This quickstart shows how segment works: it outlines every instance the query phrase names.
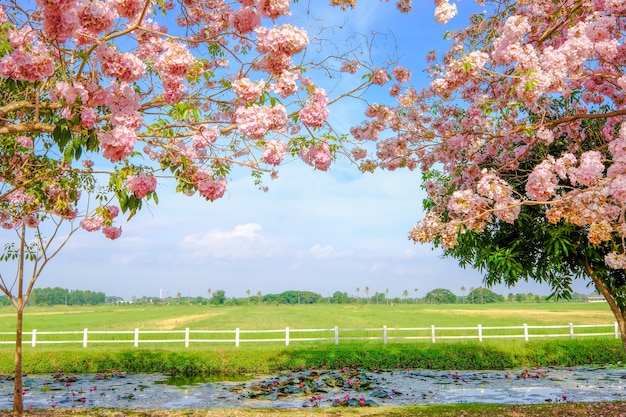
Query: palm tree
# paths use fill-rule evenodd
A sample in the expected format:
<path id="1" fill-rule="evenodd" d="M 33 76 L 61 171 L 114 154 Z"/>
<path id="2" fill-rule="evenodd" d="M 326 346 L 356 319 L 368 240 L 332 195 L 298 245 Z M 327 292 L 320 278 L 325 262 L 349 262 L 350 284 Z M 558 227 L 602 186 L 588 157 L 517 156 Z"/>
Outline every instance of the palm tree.
<path id="1" fill-rule="evenodd" d="M 370 289 L 367 285 L 365 288 L 365 292 L 368 305 L 369 303 L 369 295 Z"/>
<path id="2" fill-rule="evenodd" d="M 462 293 L 464 294 L 466 291 L 466 287 L 462 286 L 461 289 Z M 465 297 L 463 297 L 463 305 L 465 302 Z"/>
<path id="3" fill-rule="evenodd" d="M 210 298 L 211 300 L 212 289 L 210 288 L 209 287 L 207 291 L 208 293 L 209 302 L 208 304 L 209 306 L 211 305 Z"/>
<path id="4" fill-rule="evenodd" d="M 378 304 L 379 300 L 379 292 L 377 291 L 375 291 L 375 296 L 376 304 Z"/>
<path id="5" fill-rule="evenodd" d="M 258 302 L 259 306 L 261 303 L 261 299 L 262 295 L 261 291 L 258 291 L 257 294 Z"/>
<path id="6" fill-rule="evenodd" d="M 416 305 L 417 303 L 417 298 L 418 288 L 416 288 L 414 289 L 415 295 Z"/>
<path id="7" fill-rule="evenodd" d="M 409 293 L 408 290 L 405 289 L 402 294 L 405 300 L 405 304 L 409 303 L 407 302 L 407 298 Z"/>
<path id="8" fill-rule="evenodd" d="M 471 299 L 471 303 L 474 304 L 474 287 L 470 287 L 470 293 L 472 297 Z"/>
<path id="9" fill-rule="evenodd" d="M 248 298 L 248 304 L 250 304 L 250 297 L 251 293 L 250 289 L 247 289 L 246 292 L 246 294 Z"/>
<path id="10" fill-rule="evenodd" d="M 357 298 L 357 304 L 360 304 L 360 288 L 358 287 L 356 288 Z"/>
<path id="11" fill-rule="evenodd" d="M 388 296 L 389 292 L 389 289 L 386 289 L 385 292 L 385 296 L 387 304 L 389 304 L 389 300 Z"/>

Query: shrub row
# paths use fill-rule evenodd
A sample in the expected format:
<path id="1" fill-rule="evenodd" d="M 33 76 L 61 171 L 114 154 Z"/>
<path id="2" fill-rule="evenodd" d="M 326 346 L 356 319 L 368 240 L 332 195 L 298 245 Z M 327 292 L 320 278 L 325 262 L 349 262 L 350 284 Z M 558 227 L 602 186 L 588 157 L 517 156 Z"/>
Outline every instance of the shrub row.
<path id="1" fill-rule="evenodd" d="M 162 373 L 175 376 L 231 377 L 244 374 L 265 374 L 311 367 L 339 368 L 354 365 L 368 369 L 395 369 L 399 368 L 457 370 L 500 370 L 527 367 L 594 365 L 618 364 L 626 360 L 621 342 L 616 340 L 589 339 L 519 344 L 499 344 L 495 345 L 472 343 L 379 345 L 365 346 L 361 345 L 334 347 L 256 349 L 252 348 L 204 349 L 199 348 L 179 349 L 80 349 L 24 349 L 24 369 L 26 373 L 35 374 L 50 373 L 60 369 L 67 373 L 100 373 L 113 370 L 119 370 L 131 373 Z M 7 374 L 13 371 L 14 359 L 10 349 L 2 348 L 0 358 L 0 372 Z"/>

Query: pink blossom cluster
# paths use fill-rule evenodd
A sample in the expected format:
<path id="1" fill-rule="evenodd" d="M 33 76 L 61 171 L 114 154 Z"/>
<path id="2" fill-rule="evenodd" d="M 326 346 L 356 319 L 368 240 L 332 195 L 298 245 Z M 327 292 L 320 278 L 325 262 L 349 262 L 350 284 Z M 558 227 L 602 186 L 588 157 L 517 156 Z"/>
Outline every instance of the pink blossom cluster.
<path id="1" fill-rule="evenodd" d="M 128 127 L 130 129 L 136 130 L 141 127 L 142 119 L 140 108 L 141 97 L 134 89 L 131 84 L 125 83 L 113 83 L 110 88 L 106 97 L 105 103 L 109 108 L 111 115 L 110 121 L 112 125 Z"/>
<path id="2" fill-rule="evenodd" d="M 276 166 L 280 164 L 283 160 L 288 149 L 288 145 L 284 141 L 276 139 L 274 139 L 267 142 L 263 145 L 263 157 L 260 159 L 265 163 Z"/>
<path id="3" fill-rule="evenodd" d="M 269 130 L 279 131 L 280 132 L 284 130 L 288 122 L 287 113 L 285 107 L 279 104 L 272 106 L 259 106 L 255 104 L 247 107 L 243 106 L 238 107 L 235 113 L 235 121 L 240 132 L 253 139 L 260 139 L 264 137 Z"/>
<path id="4" fill-rule="evenodd" d="M 35 82 L 43 80 L 52 75 L 54 68 L 54 63 L 49 50 L 40 42 L 31 47 L 21 46 L 13 50 L 10 55 L 5 55 L 0 61 L 0 75 L 17 80 L 23 80 L 31 82 Z"/>
<path id="5" fill-rule="evenodd" d="M 114 240 L 120 237 L 122 232 L 121 226 L 117 227 L 112 225 L 112 220 L 119 215 L 119 208 L 116 206 L 108 206 L 106 207 L 100 207 L 97 209 L 95 214 L 86 216 L 80 221 L 80 227 L 87 231 L 91 232 L 99 230 L 102 230 L 103 234 L 108 238 Z"/>
<path id="6" fill-rule="evenodd" d="M 299 120 L 305 125 L 309 127 L 321 127 L 329 116 L 328 103 L 328 97 L 326 91 L 319 87 L 314 89 L 308 104 L 299 111 Z"/>
<path id="7" fill-rule="evenodd" d="M 143 198 L 150 193 L 154 193 L 157 183 L 156 176 L 142 172 L 137 175 L 133 175 L 129 176 L 126 180 L 126 185 L 127 189 L 133 193 L 139 199 Z"/>
<path id="8" fill-rule="evenodd" d="M 290 15 L 291 11 L 289 5 L 291 0 L 257 0 L 257 9 L 261 12 L 262 16 L 270 18 L 274 20 L 281 16 L 286 15 Z"/>
<path id="9" fill-rule="evenodd" d="M 400 66 L 397 66 L 392 69 L 392 74 L 393 76 L 398 82 L 403 83 L 410 81 L 411 77 L 411 71 L 408 69 L 404 67 Z"/>
<path id="10" fill-rule="evenodd" d="M 296 71 L 285 70 L 280 73 L 277 80 L 271 87 L 274 92 L 278 94 L 283 98 L 288 97 L 297 93 L 298 89 L 297 81 L 300 77 L 300 74 Z"/>
<path id="11" fill-rule="evenodd" d="M 251 32 L 261 25 L 261 19 L 256 9 L 246 6 L 238 9 L 232 16 L 230 22 L 231 24 L 239 34 L 246 34 Z"/>
<path id="12" fill-rule="evenodd" d="M 447 0 L 435 0 L 436 9 L 435 10 L 435 20 L 441 24 L 445 24 L 455 16 L 458 14 L 456 4 L 452 4 Z"/>
<path id="13" fill-rule="evenodd" d="M 154 67 L 161 78 L 164 90 L 163 94 L 164 98 L 167 103 L 174 103 L 180 101 L 185 94 L 187 89 L 184 83 L 184 78 L 195 64 L 196 60 L 185 45 L 179 42 L 165 42 L 163 51 L 156 60 Z"/>
<path id="14" fill-rule="evenodd" d="M 235 80 L 232 84 L 233 91 L 237 96 L 237 97 L 245 102 L 249 103 L 254 102 L 260 98 L 263 93 L 265 89 L 265 82 L 261 81 L 253 82 L 246 77 L 242 77 Z"/>
<path id="15" fill-rule="evenodd" d="M 342 72 L 346 72 L 351 74 L 355 74 L 358 70 L 360 67 L 360 63 L 356 60 L 345 60 L 344 62 L 343 60 L 340 70 Z"/>
<path id="16" fill-rule="evenodd" d="M 318 145 L 313 144 L 308 148 L 304 148 L 300 150 L 299 155 L 304 162 L 318 170 L 325 171 L 329 169 L 332 161 L 330 151 L 330 147 L 327 142 L 323 142 Z"/>
<path id="17" fill-rule="evenodd" d="M 130 155 L 136 142 L 137 138 L 135 131 L 125 126 L 115 126 L 111 131 L 102 132 L 97 136 L 100 143 L 102 154 L 103 156 L 112 162 L 117 162 Z"/>
<path id="18" fill-rule="evenodd" d="M 80 27 L 76 32 L 74 36 L 78 39 L 79 43 L 86 44 L 94 43 L 100 34 L 108 31 L 112 28 L 115 21 L 119 16 L 116 9 L 110 1 L 79 0 L 78 3 L 77 17 L 80 23 Z"/>
<path id="19" fill-rule="evenodd" d="M 308 35 L 303 29 L 297 28 L 289 24 L 284 24 L 272 28 L 258 27 L 255 31 L 257 35 L 257 51 L 262 54 L 268 54 L 258 64 L 258 68 L 273 74 L 279 74 L 288 69 L 291 65 L 292 56 L 297 54 L 303 50 L 308 44 Z"/>
<path id="20" fill-rule="evenodd" d="M 220 198 L 224 195 L 226 188 L 226 181 L 222 178 L 216 178 L 212 172 L 200 168 L 195 174 L 193 178 L 194 184 L 201 196 L 210 201 L 214 201 Z"/>
<path id="21" fill-rule="evenodd" d="M 199 131 L 198 135 L 193 136 L 193 144 L 196 149 L 203 149 L 216 142 L 219 136 L 219 129 L 215 127 L 202 126 Z"/>
<path id="22" fill-rule="evenodd" d="M 100 63 L 101 70 L 106 75 L 122 82 L 130 82 L 137 81 L 145 75 L 146 71 L 146 65 L 136 56 L 130 52 L 120 53 L 113 48 L 101 43 L 96 50 L 96 57 Z"/>
<path id="23" fill-rule="evenodd" d="M 383 85 L 389 81 L 390 77 L 386 70 L 381 68 L 377 68 L 379 69 L 375 69 L 372 71 L 371 80 L 372 84 L 379 85 Z"/>

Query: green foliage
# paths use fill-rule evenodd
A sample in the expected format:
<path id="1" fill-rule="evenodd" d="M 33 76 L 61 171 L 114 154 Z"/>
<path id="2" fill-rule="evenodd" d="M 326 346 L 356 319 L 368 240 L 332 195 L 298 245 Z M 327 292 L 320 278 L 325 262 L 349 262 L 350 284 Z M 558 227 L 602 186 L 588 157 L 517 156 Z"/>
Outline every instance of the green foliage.
<path id="1" fill-rule="evenodd" d="M 49 306 L 58 305 L 93 305 L 104 304 L 106 300 L 106 295 L 102 292 L 96 292 L 88 290 L 70 290 L 57 287 L 53 288 L 48 287 L 46 288 L 34 288 L 31 293 L 29 300 L 30 305 L 34 306 L 39 305 Z"/>
<path id="2" fill-rule="evenodd" d="M 456 297 L 451 291 L 447 289 L 437 288 L 427 293 L 424 299 L 426 303 L 443 304 L 451 304 L 456 302 Z"/>
<path id="3" fill-rule="evenodd" d="M 327 348 L 252 348 L 208 349 L 200 348 L 178 349 L 136 349 L 132 350 L 88 349 L 77 348 L 60 350 L 48 349 L 26 350 L 24 354 L 24 369 L 26 373 L 39 374 L 51 373 L 60 368 L 67 373 L 95 373 L 116 370 L 133 373 L 162 373 L 173 376 L 213 376 L 234 377 L 244 374 L 265 374 L 312 367 L 337 369 L 345 367 L 357 366 L 370 370 L 383 369 L 492 370 L 502 370 L 526 367 L 594 365 L 610 365 L 626 359 L 620 342 L 615 340 L 592 339 L 580 341 L 554 341 L 507 345 L 489 345 L 474 343 L 410 344 L 370 347 L 357 344 Z M 0 372 L 7 373 L 13 369 L 12 355 L 0 355 Z"/>

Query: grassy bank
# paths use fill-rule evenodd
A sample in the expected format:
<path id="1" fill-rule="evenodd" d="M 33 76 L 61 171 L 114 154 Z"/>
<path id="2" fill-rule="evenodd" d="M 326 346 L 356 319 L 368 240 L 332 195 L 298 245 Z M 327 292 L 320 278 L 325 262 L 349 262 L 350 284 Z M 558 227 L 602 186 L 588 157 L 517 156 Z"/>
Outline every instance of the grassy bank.
<path id="1" fill-rule="evenodd" d="M 391 346 L 375 346 L 349 345 L 327 348 L 270 348 L 258 349 L 250 347 L 206 350 L 198 348 L 180 349 L 86 349 L 78 348 L 52 349 L 26 349 L 24 353 L 24 371 L 31 374 L 45 374 L 61 369 L 67 373 L 97 373 L 115 369 L 135 373 L 149 373 L 156 372 L 176 376 L 231 377 L 244 374 L 263 374 L 312 367 L 340 368 L 354 364 L 369 369 L 387 369 L 408 368 L 461 370 L 510 369 L 523 367 L 570 366 L 594 364 L 615 364 L 626 361 L 626 356 L 619 341 L 611 339 L 586 339 L 582 340 L 564 340 L 507 344 L 454 343 L 428 344 L 395 344 Z M 0 373 L 11 373 L 13 368 L 13 356 L 7 353 L 0 356 Z"/>
<path id="2" fill-rule="evenodd" d="M 437 405 L 401 407 L 365 408 L 299 409 L 238 409 L 216 410 L 162 410 L 148 411 L 132 410 L 78 409 L 39 410 L 26 412 L 25 416 L 40 417 L 63 417 L 67 416 L 84 417 L 251 417 L 277 416 L 298 417 L 336 417 L 341 416 L 370 417 L 375 416 L 398 417 L 484 417 L 498 416 L 503 417 L 555 417 L 559 416 L 578 417 L 596 417 L 601 416 L 622 417 L 626 416 L 626 402 L 613 402 L 611 403 L 566 403 L 531 405 L 499 405 L 483 404 Z M 0 411 L 0 416 L 7 417 L 13 414 L 7 411 Z"/>

